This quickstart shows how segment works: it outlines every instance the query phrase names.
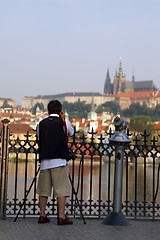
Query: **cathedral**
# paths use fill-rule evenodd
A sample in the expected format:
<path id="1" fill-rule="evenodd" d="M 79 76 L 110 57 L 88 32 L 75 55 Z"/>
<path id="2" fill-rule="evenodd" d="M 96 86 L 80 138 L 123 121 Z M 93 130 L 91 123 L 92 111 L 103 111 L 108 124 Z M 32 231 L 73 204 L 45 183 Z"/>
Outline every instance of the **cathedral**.
<path id="1" fill-rule="evenodd" d="M 93 98 L 94 95 L 94 105 L 98 106 L 108 101 L 108 102 L 112 101 L 116 101 L 122 109 L 129 107 L 132 103 L 136 101 L 143 105 L 144 101 L 149 107 L 154 107 L 158 104 L 160 104 L 160 91 L 157 90 L 152 80 L 136 81 L 134 74 L 131 81 L 128 81 L 125 74 L 123 72 L 121 58 L 120 61 L 119 67 L 116 71 L 112 83 L 108 68 L 105 80 L 104 89 L 102 94 L 98 92 L 70 92 L 58 94 L 50 95 L 39 95 L 35 97 L 24 97 L 21 104 L 23 108 L 29 109 L 35 106 L 35 104 L 40 103 L 44 105 L 44 109 L 47 109 L 48 102 L 52 99 L 56 99 L 63 103 L 65 101 L 70 103 L 74 103 L 80 101 L 86 104 L 92 104 Z M 95 111 L 91 111 L 89 118 L 95 118 Z"/>
<path id="2" fill-rule="evenodd" d="M 132 79 L 132 81 L 128 81 L 126 78 L 125 74 L 123 73 L 122 64 L 121 59 L 120 62 L 119 67 L 116 71 L 114 77 L 113 82 L 112 84 L 108 68 L 107 73 L 104 86 L 104 95 L 112 94 L 116 95 L 115 94 L 131 92 L 149 91 L 153 91 L 157 90 L 152 80 L 139 81 L 135 81 L 135 77 L 133 74 Z"/>

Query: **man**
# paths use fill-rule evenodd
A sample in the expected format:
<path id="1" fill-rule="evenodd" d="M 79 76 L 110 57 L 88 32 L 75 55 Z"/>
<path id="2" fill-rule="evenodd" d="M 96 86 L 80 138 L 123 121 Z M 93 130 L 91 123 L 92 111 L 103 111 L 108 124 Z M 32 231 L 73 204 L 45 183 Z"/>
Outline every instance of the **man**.
<path id="1" fill-rule="evenodd" d="M 51 221 L 47 216 L 45 212 L 46 205 L 52 189 L 53 188 L 54 197 L 58 198 L 57 199 L 57 224 L 60 225 L 73 224 L 72 220 L 65 215 L 65 209 L 66 199 L 70 194 L 70 185 L 68 175 L 68 171 L 67 160 L 69 160 L 68 152 L 67 137 L 68 135 L 73 136 L 74 130 L 69 120 L 65 120 L 64 115 L 62 111 L 62 104 L 57 100 L 51 100 L 48 105 L 48 112 L 49 116 L 40 122 L 37 128 L 37 132 L 39 148 L 40 170 L 39 179 L 37 188 L 37 192 L 39 195 L 40 216 L 38 222 L 39 223 L 47 223 Z"/>

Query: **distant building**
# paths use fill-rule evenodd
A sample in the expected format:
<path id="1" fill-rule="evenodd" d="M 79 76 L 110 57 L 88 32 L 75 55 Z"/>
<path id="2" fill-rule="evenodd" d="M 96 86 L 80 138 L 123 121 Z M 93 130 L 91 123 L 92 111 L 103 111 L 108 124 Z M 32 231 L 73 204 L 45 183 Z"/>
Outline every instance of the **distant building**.
<path id="1" fill-rule="evenodd" d="M 91 104 L 92 100 L 93 95 L 94 96 L 94 100 L 96 105 L 101 105 L 103 102 L 103 96 L 101 93 L 97 92 L 67 92 L 69 93 L 65 93 L 53 95 L 47 95 L 41 96 L 39 95 L 35 97 L 24 97 L 22 100 L 22 107 L 27 109 L 31 109 L 37 103 L 41 103 L 44 105 L 44 109 L 47 109 L 48 102 L 53 99 L 57 99 L 58 100 L 62 103 L 65 101 L 66 101 L 70 103 L 74 103 L 78 101 L 83 101 L 87 104 Z"/>
<path id="2" fill-rule="evenodd" d="M 106 102 L 110 102 L 115 101 L 119 103 L 121 109 L 127 108 L 134 102 L 142 104 L 144 101 L 149 107 L 159 105 L 159 92 L 156 88 L 153 81 L 151 80 L 135 81 L 135 76 L 133 75 L 131 81 L 128 81 L 125 74 L 123 72 L 121 58 L 120 61 L 119 68 L 116 70 L 113 81 L 112 83 L 108 68 L 107 72 L 104 85 L 104 90 L 103 94 L 96 92 L 69 92 L 60 94 L 52 95 L 39 95 L 35 97 L 24 97 L 21 104 L 23 108 L 30 109 L 35 106 L 36 103 L 40 103 L 43 104 L 45 111 L 47 108 L 48 102 L 53 99 L 57 99 L 63 104 L 64 100 L 69 103 L 74 103 L 78 101 L 83 101 L 87 104 L 91 104 L 94 96 L 94 103 L 95 107 L 96 107 Z M 89 117 L 92 118 L 96 118 L 95 111 L 91 111 Z"/>
<path id="3" fill-rule="evenodd" d="M 36 132 L 28 125 L 30 124 L 20 123 L 9 123 L 8 127 L 9 129 L 9 131 L 11 135 L 10 134 L 10 139 L 16 139 L 18 138 L 22 140 L 22 139 L 26 139 L 26 136 L 25 136 L 27 133 L 31 135 L 30 138 L 35 139 L 36 137 Z M 0 132 L 2 129 L 2 123 L 0 123 Z"/>
<path id="4" fill-rule="evenodd" d="M 140 81 L 134 82 L 134 91 L 138 92 L 141 91 L 141 92 L 144 91 L 153 91 L 157 90 L 157 89 L 154 84 L 152 80 L 147 80 L 149 81 Z"/>
<path id="5" fill-rule="evenodd" d="M 35 119 L 35 117 L 30 111 L 24 110 L 19 110 L 15 108 L 7 109 L 1 108 L 0 111 L 0 121 L 2 121 L 2 120 L 7 118 L 10 122 L 15 123 L 24 123 L 28 124 Z"/>
<path id="6" fill-rule="evenodd" d="M 15 105 L 15 104 L 14 100 L 13 100 L 9 98 L 0 98 L 0 107 L 5 106 L 3 107 L 9 106 L 14 107 Z"/>
<path id="7" fill-rule="evenodd" d="M 136 103 L 140 103 L 138 104 L 142 105 L 146 104 L 145 105 L 150 108 L 155 108 L 159 103 L 160 105 L 160 91 L 144 91 L 140 92 L 136 92 L 120 93 L 114 96 L 116 101 L 120 106 L 122 110 L 129 108 L 130 105 Z"/>
<path id="8" fill-rule="evenodd" d="M 135 81 L 135 77 L 133 74 L 132 79 L 132 81 L 128 81 L 126 78 L 125 74 L 123 73 L 122 64 L 121 59 L 120 62 L 119 68 L 120 69 L 116 70 L 113 82 L 112 84 L 111 79 L 109 74 L 109 70 L 108 68 L 107 73 L 104 86 L 104 95 L 113 94 L 117 94 L 127 92 L 152 91 L 158 90 L 157 89 L 152 80 Z"/>
<path id="9" fill-rule="evenodd" d="M 109 75 L 109 70 L 108 68 L 107 73 L 104 86 L 104 94 L 108 94 L 113 93 L 113 84 L 111 82 L 110 73 Z"/>

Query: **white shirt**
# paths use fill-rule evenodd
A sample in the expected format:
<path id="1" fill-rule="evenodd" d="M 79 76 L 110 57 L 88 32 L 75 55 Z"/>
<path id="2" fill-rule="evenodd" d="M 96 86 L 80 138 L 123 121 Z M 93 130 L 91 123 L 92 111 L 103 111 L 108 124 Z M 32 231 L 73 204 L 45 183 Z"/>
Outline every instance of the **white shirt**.
<path id="1" fill-rule="evenodd" d="M 42 170 L 54 168 L 62 166 L 65 166 L 67 163 L 66 159 L 45 159 L 41 160 L 40 166 L 40 170 Z M 71 136 L 74 134 L 74 130 L 69 120 L 67 119 L 64 120 L 66 121 L 67 133 L 70 137 Z M 57 114 L 50 114 L 50 116 L 59 117 L 59 115 Z M 39 126 L 38 124 L 37 131 L 37 135 L 39 138 Z"/>

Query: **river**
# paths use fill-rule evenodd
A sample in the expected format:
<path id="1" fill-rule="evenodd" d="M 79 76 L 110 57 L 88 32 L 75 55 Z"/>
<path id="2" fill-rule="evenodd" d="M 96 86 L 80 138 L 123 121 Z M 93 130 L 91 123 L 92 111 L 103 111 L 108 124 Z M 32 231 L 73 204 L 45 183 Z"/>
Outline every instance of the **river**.
<path id="1" fill-rule="evenodd" d="M 99 161 L 96 160 L 92 162 L 93 163 L 91 172 L 91 168 L 91 162 L 88 160 L 84 162 L 83 175 L 83 199 L 86 200 L 91 199 L 98 200 L 100 195 L 101 200 L 106 201 L 108 197 L 109 165 L 108 161 L 102 161 L 101 178 L 99 176 L 100 170 L 100 166 Z M 147 165 L 145 172 L 143 164 L 138 164 L 137 171 L 135 171 L 134 165 L 128 165 L 128 192 L 127 197 L 129 201 L 135 201 L 135 185 L 136 187 L 136 191 L 137 201 L 144 201 L 144 193 L 146 194 L 145 199 L 147 201 L 152 201 L 153 193 L 152 194 L 153 184 L 153 169 L 151 165 Z M 16 193 L 19 200 L 23 199 L 24 195 L 25 171 L 26 165 L 24 161 L 18 162 L 17 181 L 17 191 Z M 13 161 L 9 161 L 8 184 L 8 199 L 11 200 L 15 198 L 15 189 L 16 179 L 15 175 L 16 169 L 16 163 Z M 27 187 L 28 189 L 34 177 L 35 161 L 29 161 L 27 165 Z M 112 163 L 110 169 L 110 199 L 113 200 L 114 171 L 114 163 Z M 123 188 L 122 201 L 126 201 L 126 168 L 124 162 L 123 173 Z M 75 186 L 77 186 L 79 165 L 79 160 L 75 160 Z M 157 184 L 157 172 L 158 166 L 156 166 L 155 175 L 155 189 Z M 33 188 L 28 196 L 29 199 L 33 197 Z M 160 193 L 158 193 L 157 198 L 157 202 L 160 202 Z M 146 174 L 146 180 L 145 182 L 146 186 L 144 189 L 144 174 Z M 135 174 L 137 174 L 137 183 L 135 183 Z M 71 163 L 69 163 L 70 171 L 71 175 Z M 99 188 L 100 181 L 102 186 Z"/>

